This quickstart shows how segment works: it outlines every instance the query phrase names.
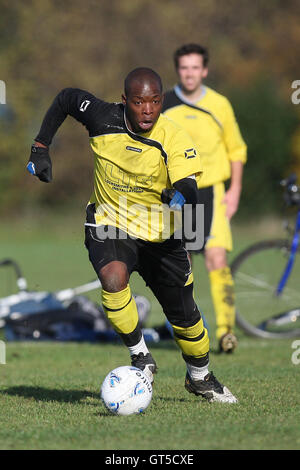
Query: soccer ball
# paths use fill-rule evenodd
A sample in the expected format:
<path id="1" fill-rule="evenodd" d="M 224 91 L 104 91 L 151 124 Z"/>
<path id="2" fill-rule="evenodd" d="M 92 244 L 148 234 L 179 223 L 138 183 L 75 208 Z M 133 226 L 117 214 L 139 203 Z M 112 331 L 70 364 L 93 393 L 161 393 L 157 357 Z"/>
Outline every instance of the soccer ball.
<path id="1" fill-rule="evenodd" d="M 121 366 L 111 371 L 104 380 L 101 387 L 100 396 L 106 407 L 111 413 L 119 415 L 129 415 L 142 413 L 150 404 L 152 396 L 152 386 L 148 377 L 138 368 L 130 366 Z"/>

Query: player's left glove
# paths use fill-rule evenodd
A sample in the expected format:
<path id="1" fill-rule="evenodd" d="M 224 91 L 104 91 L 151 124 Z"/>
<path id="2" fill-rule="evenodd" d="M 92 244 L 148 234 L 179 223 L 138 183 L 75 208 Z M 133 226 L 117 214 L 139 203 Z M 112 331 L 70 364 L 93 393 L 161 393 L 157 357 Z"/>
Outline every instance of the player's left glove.
<path id="1" fill-rule="evenodd" d="M 52 179 L 52 165 L 50 157 L 48 152 L 48 148 L 33 146 L 32 144 L 31 153 L 27 166 L 27 170 L 32 174 L 38 177 L 41 181 L 49 183 Z"/>
<path id="2" fill-rule="evenodd" d="M 174 189 L 163 189 L 162 193 L 161 194 L 161 199 L 163 203 L 168 204 L 171 209 L 176 210 L 181 210 L 184 205 L 186 201 L 184 197 L 178 190 Z"/>

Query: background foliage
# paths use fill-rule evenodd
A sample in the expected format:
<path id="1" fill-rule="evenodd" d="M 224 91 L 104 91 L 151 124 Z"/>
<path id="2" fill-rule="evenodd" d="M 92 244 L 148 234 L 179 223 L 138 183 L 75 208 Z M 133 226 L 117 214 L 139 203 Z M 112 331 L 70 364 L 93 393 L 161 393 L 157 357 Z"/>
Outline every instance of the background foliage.
<path id="1" fill-rule="evenodd" d="M 0 208 L 2 215 L 21 215 L 34 206 L 66 209 L 71 207 L 83 209 L 92 189 L 93 160 L 85 129 L 69 119 L 59 131 L 51 149 L 54 165 L 54 181 L 49 185 L 42 184 L 25 173 L 25 168 L 32 139 L 37 135 L 42 117 L 56 94 L 63 88 L 69 86 L 86 89 L 108 101 L 119 101 L 122 90 L 124 76 L 133 68 L 142 65 L 152 67 L 161 74 L 166 89 L 177 81 L 172 61 L 173 51 L 184 42 L 199 42 L 209 47 L 211 58 L 208 85 L 227 95 L 232 100 L 243 135 L 249 147 L 249 159 L 245 173 L 245 183 L 240 212 L 240 216 L 277 210 L 279 200 L 278 180 L 292 169 L 299 171 L 299 110 L 291 101 L 291 83 L 298 78 L 297 52 L 300 47 L 300 4 L 295 0 L 261 0 L 254 2 L 235 0 L 186 0 L 182 2 L 174 0 L 157 1 L 133 0 L 126 2 L 118 0 L 76 0 L 60 2 L 52 0 L 18 2 L 14 0 L 0 0 L 0 79 L 5 81 L 7 88 L 7 105 L 0 105 Z"/>

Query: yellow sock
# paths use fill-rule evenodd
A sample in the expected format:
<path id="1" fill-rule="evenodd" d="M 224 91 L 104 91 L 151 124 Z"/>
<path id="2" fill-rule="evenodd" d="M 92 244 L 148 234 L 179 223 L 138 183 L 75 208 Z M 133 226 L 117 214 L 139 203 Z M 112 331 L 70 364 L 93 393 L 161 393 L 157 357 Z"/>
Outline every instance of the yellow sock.
<path id="1" fill-rule="evenodd" d="M 196 324 L 190 327 L 185 328 L 172 325 L 173 330 L 174 334 L 174 339 L 184 355 L 185 356 L 190 356 L 196 359 L 206 357 L 209 351 L 209 342 L 208 333 L 206 329 L 203 325 L 202 317 Z"/>
<path id="2" fill-rule="evenodd" d="M 211 292 L 214 307 L 216 316 L 216 327 L 217 325 L 216 335 L 218 340 L 228 331 L 232 332 L 235 324 L 235 307 L 234 284 L 230 268 L 228 267 L 219 269 L 209 272 Z"/>
<path id="3" fill-rule="evenodd" d="M 108 318 L 116 332 L 122 334 L 126 335 L 134 331 L 138 324 L 138 313 L 135 301 L 131 293 L 129 284 L 124 290 L 114 293 L 107 292 L 102 288 L 102 304 L 105 312 Z"/>

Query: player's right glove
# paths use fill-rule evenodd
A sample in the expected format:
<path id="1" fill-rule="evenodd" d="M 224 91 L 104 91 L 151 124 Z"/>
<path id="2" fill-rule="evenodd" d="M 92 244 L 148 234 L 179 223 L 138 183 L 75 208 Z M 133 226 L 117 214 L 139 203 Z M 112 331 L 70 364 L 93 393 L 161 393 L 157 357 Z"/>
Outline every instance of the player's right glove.
<path id="1" fill-rule="evenodd" d="M 48 152 L 48 148 L 39 147 L 32 145 L 30 158 L 27 165 L 27 169 L 31 174 L 37 176 L 41 181 L 49 183 L 52 179 L 52 165 L 50 157 Z"/>

